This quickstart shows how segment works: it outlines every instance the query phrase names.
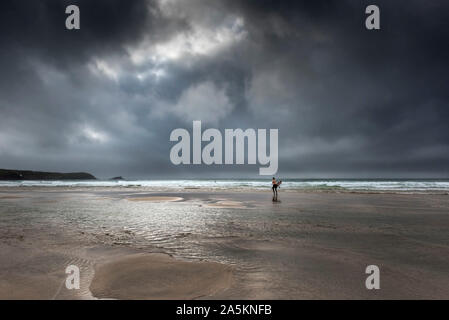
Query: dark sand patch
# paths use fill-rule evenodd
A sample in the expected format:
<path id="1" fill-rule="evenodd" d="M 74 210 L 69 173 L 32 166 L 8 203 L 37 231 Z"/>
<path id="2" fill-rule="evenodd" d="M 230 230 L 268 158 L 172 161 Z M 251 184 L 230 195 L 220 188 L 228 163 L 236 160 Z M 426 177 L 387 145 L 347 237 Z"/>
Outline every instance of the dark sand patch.
<path id="1" fill-rule="evenodd" d="M 229 267 L 221 264 L 209 262 L 188 262 L 176 260 L 165 254 L 133 254 L 100 265 L 96 267 L 95 275 L 90 288 L 93 295 L 98 298 L 135 299 L 193 299 L 213 295 L 228 288 L 231 284 L 232 278 L 232 273 Z"/>

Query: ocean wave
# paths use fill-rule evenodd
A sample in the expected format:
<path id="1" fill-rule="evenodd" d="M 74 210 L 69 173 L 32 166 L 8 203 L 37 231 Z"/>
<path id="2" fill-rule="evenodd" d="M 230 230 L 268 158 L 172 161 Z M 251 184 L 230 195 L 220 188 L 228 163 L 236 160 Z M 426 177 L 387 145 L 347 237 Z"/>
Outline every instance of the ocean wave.
<path id="1" fill-rule="evenodd" d="M 235 180 L 206 179 L 198 180 L 123 180 L 113 181 L 109 180 L 69 181 L 0 181 L 0 187 L 109 187 L 141 187 L 171 189 L 255 189 L 266 190 L 271 188 L 271 180 L 245 180 L 241 179 Z M 300 180 L 294 179 L 284 181 L 280 188 L 284 190 L 316 190 L 381 191 L 438 191 L 449 192 L 449 180 L 358 180 L 354 179 L 350 180 L 340 180 L 336 179 L 330 180 Z"/>

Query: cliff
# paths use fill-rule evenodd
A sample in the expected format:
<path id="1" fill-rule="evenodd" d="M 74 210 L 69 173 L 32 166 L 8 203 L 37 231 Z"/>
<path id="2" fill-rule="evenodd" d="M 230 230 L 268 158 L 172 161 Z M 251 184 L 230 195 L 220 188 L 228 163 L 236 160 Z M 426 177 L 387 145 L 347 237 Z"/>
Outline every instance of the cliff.
<path id="1" fill-rule="evenodd" d="M 0 169 L 0 180 L 97 180 L 94 176 L 88 173 L 81 172 L 71 173 L 42 172 L 35 171 L 13 170 Z"/>

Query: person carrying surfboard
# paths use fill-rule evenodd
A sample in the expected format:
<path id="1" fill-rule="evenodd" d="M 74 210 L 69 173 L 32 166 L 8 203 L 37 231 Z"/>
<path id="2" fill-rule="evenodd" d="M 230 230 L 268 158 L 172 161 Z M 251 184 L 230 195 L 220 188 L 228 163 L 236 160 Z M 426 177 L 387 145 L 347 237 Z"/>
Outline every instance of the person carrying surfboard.
<path id="1" fill-rule="evenodd" d="M 275 201 L 277 201 L 278 192 L 277 189 L 280 185 L 283 182 L 281 181 L 282 180 L 276 181 L 275 177 L 273 177 L 272 182 L 273 199 Z"/>

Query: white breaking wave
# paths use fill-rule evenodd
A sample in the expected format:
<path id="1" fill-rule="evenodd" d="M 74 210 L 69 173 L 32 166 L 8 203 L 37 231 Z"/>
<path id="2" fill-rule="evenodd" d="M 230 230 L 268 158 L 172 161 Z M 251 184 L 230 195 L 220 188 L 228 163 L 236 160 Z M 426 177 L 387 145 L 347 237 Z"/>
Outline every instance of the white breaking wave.
<path id="1" fill-rule="evenodd" d="M 271 188 L 271 180 L 245 180 L 241 179 L 235 180 L 214 180 L 122 180 L 114 181 L 110 180 L 68 181 L 0 181 L 0 187 L 42 186 L 43 187 L 141 187 L 171 189 L 196 188 L 213 189 L 267 189 Z M 449 180 L 342 180 L 335 179 L 329 180 L 324 179 L 322 180 L 286 180 L 281 184 L 281 189 L 298 190 L 331 190 L 335 189 L 348 190 L 385 191 L 449 191 Z"/>

